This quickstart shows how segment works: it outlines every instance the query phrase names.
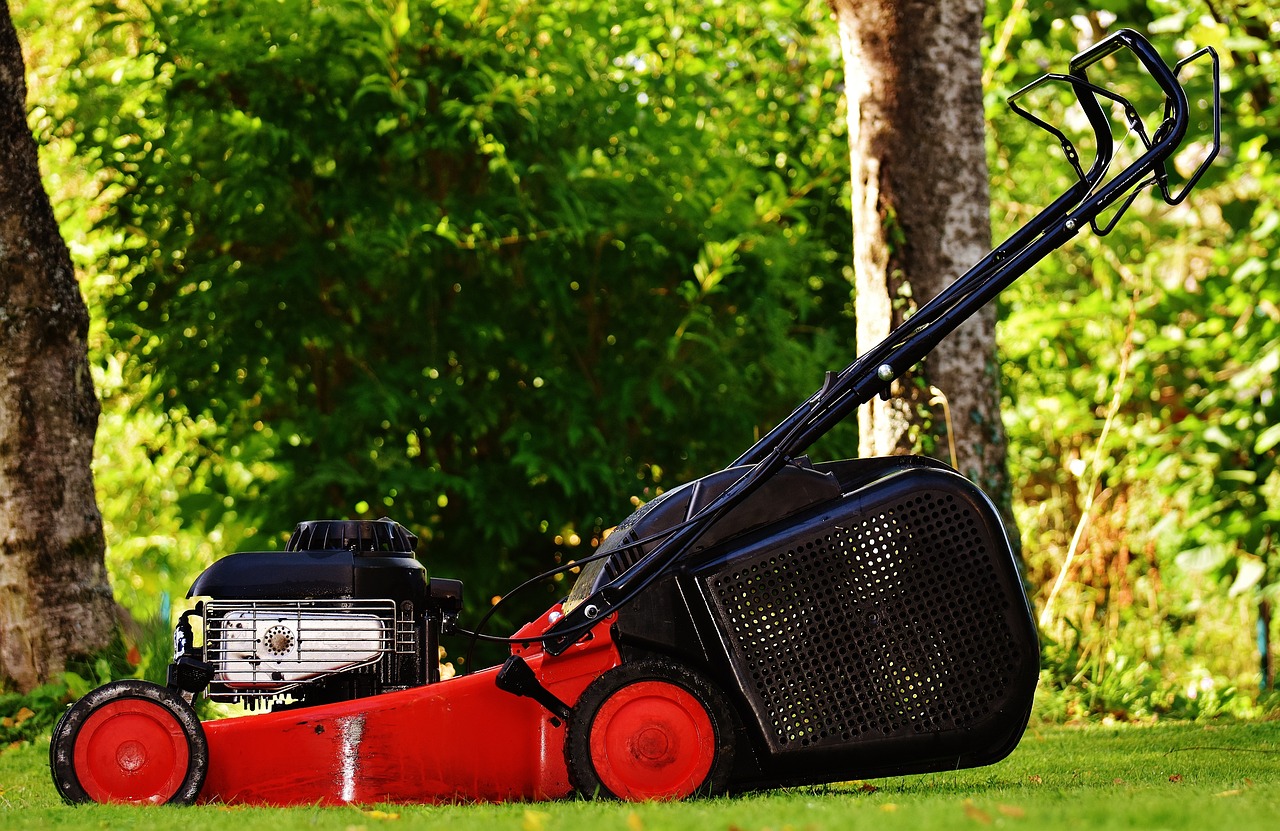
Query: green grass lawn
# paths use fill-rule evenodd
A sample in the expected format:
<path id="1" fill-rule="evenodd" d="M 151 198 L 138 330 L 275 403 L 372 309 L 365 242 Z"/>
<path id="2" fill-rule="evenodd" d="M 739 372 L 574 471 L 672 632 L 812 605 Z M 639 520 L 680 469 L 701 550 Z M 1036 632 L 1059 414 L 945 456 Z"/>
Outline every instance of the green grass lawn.
<path id="1" fill-rule="evenodd" d="M 1280 722 L 1210 724 L 1168 724 L 1146 727 L 1032 727 L 1010 759 L 986 768 L 673 804 L 629 804 L 570 801 L 530 804 L 268 809 L 215 806 L 188 808 L 67 807 L 57 797 L 47 772 L 47 741 L 10 748 L 0 754 L 0 827 L 6 830 L 54 828 L 262 831 L 321 829 L 377 831 L 424 827 L 466 831 L 572 831 L 670 829 L 698 831 L 821 831 L 846 828 L 891 829 L 1107 829 L 1280 829 Z"/>

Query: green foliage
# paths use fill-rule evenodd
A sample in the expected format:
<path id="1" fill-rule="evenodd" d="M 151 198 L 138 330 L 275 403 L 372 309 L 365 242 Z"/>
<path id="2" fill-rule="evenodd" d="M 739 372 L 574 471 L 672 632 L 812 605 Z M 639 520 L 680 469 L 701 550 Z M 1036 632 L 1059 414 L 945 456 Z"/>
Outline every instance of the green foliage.
<path id="1" fill-rule="evenodd" d="M 84 32 L 47 125 L 70 140 L 99 188 L 91 242 L 105 266 L 93 279 L 93 300 L 105 323 L 100 358 L 111 432 L 100 468 L 117 569 L 142 596 L 187 580 L 197 566 L 232 548 L 278 546 L 297 520 L 327 516 L 393 516 L 420 533 L 433 571 L 465 578 L 480 599 L 593 543 L 639 499 L 726 463 L 786 412 L 852 351 L 842 251 L 848 251 L 847 153 L 838 106 L 839 55 L 817 32 L 826 8 L 797 1 L 738 8 L 703 3 L 671 10 L 637 2 L 533 4 L 351 1 L 242 4 L 168 0 L 144 6 L 82 7 L 75 21 Z"/>
<path id="2" fill-rule="evenodd" d="M 157 617 L 141 625 L 130 622 L 127 628 L 118 631 L 107 649 L 95 656 L 70 661 L 66 671 L 54 682 L 23 693 L 0 687 L 0 747 L 17 742 L 29 742 L 48 735 L 67 706 L 93 689 L 114 679 L 137 678 L 165 684 L 168 665 L 172 659 L 172 632 L 168 618 Z"/>
<path id="3" fill-rule="evenodd" d="M 65 683 L 56 683 L 39 687 L 26 694 L 9 691 L 0 693 L 0 746 L 11 745 L 16 742 L 30 741 L 49 732 L 62 711 L 72 698 Z"/>
<path id="4" fill-rule="evenodd" d="M 1058 713 L 1076 717 L 1102 713 L 1199 715 L 1249 711 L 1260 680 L 1254 644 L 1258 600 L 1280 592 L 1276 544 L 1280 405 L 1274 395 L 1280 359 L 1280 284 L 1276 280 L 1277 182 L 1274 161 L 1277 81 L 1273 44 L 1264 40 L 1276 25 L 1275 13 L 1262 3 L 1213 7 L 1230 19 L 1213 20 L 1196 4 L 1128 2 L 1077 10 L 1031 2 L 1015 26 L 1020 59 L 992 69 L 1004 91 L 1035 76 L 1037 61 L 1060 65 L 1073 52 L 1120 24 L 1145 29 L 1168 55 L 1192 43 L 1217 47 L 1223 58 L 1224 153 L 1185 205 L 1174 208 L 1143 198 L 1106 240 L 1087 236 L 1006 293 L 1002 333 L 1013 480 L 1022 483 L 1019 505 L 1031 579 L 1048 641 L 1046 682 L 1059 696 Z M 1029 164 L 1032 146 L 1015 126 L 1015 141 L 995 151 L 997 223 L 1025 215 L 1024 201 L 1036 204 L 1066 183 L 1067 167 Z M 1179 158 L 1176 171 L 1185 177 L 1195 165 L 1194 150 Z M 1065 587 L 1044 612 L 1060 575 Z M 1113 80 L 1124 66 L 1100 66 Z M 1193 123 L 1203 143 L 1207 119 Z"/>

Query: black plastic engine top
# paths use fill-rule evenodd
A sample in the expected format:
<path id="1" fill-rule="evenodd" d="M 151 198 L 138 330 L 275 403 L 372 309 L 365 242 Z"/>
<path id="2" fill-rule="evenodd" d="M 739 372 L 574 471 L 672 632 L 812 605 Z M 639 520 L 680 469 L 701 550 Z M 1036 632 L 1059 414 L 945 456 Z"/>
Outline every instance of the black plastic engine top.
<path id="1" fill-rule="evenodd" d="M 427 569 L 415 558 L 416 537 L 397 523 L 384 519 L 375 521 L 324 520 L 299 523 L 283 552 L 239 552 L 217 560 L 195 579 L 187 597 L 207 597 L 227 600 L 352 598 L 412 601 L 416 609 L 426 608 L 430 597 Z"/>

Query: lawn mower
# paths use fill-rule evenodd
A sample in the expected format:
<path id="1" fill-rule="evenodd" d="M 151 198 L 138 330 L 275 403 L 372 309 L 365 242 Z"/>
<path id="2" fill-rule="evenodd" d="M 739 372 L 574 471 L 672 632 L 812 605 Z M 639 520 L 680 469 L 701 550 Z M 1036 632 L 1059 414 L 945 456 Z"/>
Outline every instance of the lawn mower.
<path id="1" fill-rule="evenodd" d="M 724 469 L 664 492 L 628 516 L 583 561 L 569 595 L 505 640 L 511 655 L 499 666 L 442 679 L 438 659 L 441 638 L 461 634 L 462 583 L 427 575 L 412 534 L 392 520 L 314 520 L 297 525 L 283 552 L 242 552 L 223 557 L 198 576 L 188 595 L 199 602 L 178 620 L 167 685 L 122 679 L 92 691 L 68 709 L 54 730 L 50 753 L 52 780 L 67 802 L 302 804 L 538 800 L 570 796 L 660 800 L 994 764 L 1012 751 L 1026 729 L 1039 670 L 1039 638 L 1007 532 L 989 498 L 951 467 L 918 455 L 814 463 L 804 454 L 815 441 L 924 358 L 942 338 L 1039 261 L 1087 226 L 1104 235 L 1141 189 L 1153 186 L 1169 204 L 1181 203 L 1218 151 L 1218 56 L 1206 48 L 1170 67 L 1141 35 L 1124 29 L 1074 57 L 1066 74 L 1047 74 L 1010 97 L 1013 109 L 1058 139 L 1076 175 L 1061 195 L 879 344 L 822 383 L 794 412 Z M 1169 171 L 1187 133 L 1192 111 L 1180 79 L 1187 64 L 1204 58 L 1212 67 L 1213 97 L 1203 108 L 1214 135 L 1195 171 L 1177 186 Z M 1132 101 L 1089 79 L 1089 68 L 1128 52 L 1165 101 L 1150 136 Z M 1096 156 L 1086 171 L 1066 134 L 1027 110 L 1023 98 L 1048 83 L 1074 93 Z M 193 706 L 196 696 L 243 705 L 253 713 L 201 722 Z M 1113 119 L 1137 137 L 1129 161 L 1114 164 Z"/>

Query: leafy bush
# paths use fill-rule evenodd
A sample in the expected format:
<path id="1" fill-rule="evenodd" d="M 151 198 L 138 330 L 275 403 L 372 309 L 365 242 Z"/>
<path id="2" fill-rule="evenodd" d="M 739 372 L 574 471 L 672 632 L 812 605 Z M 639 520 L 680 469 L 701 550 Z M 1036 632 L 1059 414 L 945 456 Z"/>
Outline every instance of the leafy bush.
<path id="1" fill-rule="evenodd" d="M 731 9 L 712 2 L 668 9 L 642 3 L 311 2 L 242 5 L 167 0 L 108 12 L 82 6 L 85 37 L 61 85 L 67 107 L 40 123 L 66 134 L 99 187 L 90 241 L 100 249 L 90 298 L 104 321 L 99 356 L 108 401 L 101 473 L 116 579 L 140 598 L 182 589 L 196 567 L 233 548 L 277 547 L 297 521 L 328 516 L 392 516 L 416 530 L 435 573 L 461 577 L 483 598 L 591 546 L 642 498 L 731 461 L 853 352 L 843 252 L 849 249 L 847 144 L 841 133 L 838 54 L 817 34 L 825 6 L 797 0 Z M 513 619 L 538 611 L 566 589 L 553 587 Z"/>
<path id="2" fill-rule="evenodd" d="M 1188 54 L 1190 44 L 1217 46 L 1222 55 L 1225 83 L 1224 154 L 1185 204 L 1173 209 L 1144 198 L 1105 240 L 1087 235 L 1006 294 L 1002 328 L 1012 480 L 1023 483 L 1016 502 L 1045 639 L 1046 687 L 1055 701 L 1045 709 L 1059 715 L 1193 716 L 1254 712 L 1259 684 L 1258 619 L 1275 634 L 1261 601 L 1280 592 L 1276 543 L 1280 406 L 1274 394 L 1280 361 L 1280 284 L 1276 280 L 1277 185 L 1274 160 L 1277 80 L 1269 45 L 1246 35 L 1274 23 L 1274 12 L 1250 3 L 1232 8 L 1233 21 L 1213 22 L 1188 9 L 1130 1 L 1108 11 L 1030 5 L 1019 34 L 1025 34 L 1021 64 L 1044 59 L 1055 65 L 1114 25 L 1146 26 L 1166 53 Z M 1012 208 L 998 222 L 1023 213 L 1018 194 L 1057 191 L 1064 181 L 1064 169 L 1030 163 L 1033 144 L 1016 142 L 998 149 L 996 204 Z M 1110 80 L 1124 77 L 1121 62 L 1100 67 Z M 1195 166 L 1190 154 L 1175 165 L 1182 176 Z M 1207 118 L 1192 124 L 1203 140 Z M 997 72 L 1015 85 L 1012 69 Z"/>

